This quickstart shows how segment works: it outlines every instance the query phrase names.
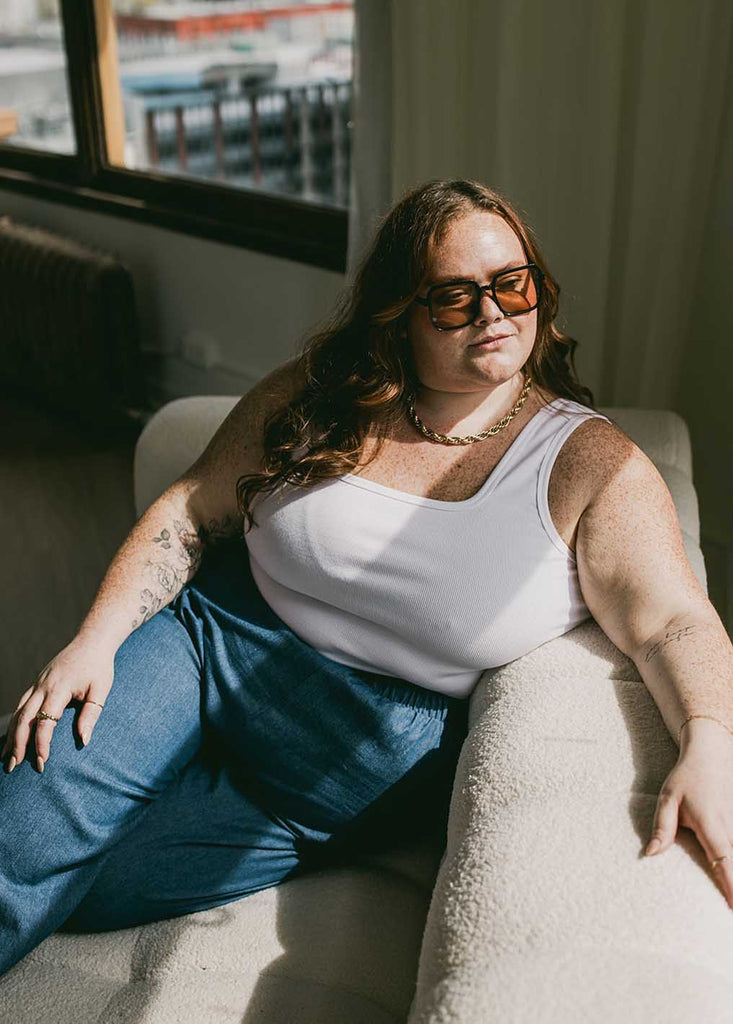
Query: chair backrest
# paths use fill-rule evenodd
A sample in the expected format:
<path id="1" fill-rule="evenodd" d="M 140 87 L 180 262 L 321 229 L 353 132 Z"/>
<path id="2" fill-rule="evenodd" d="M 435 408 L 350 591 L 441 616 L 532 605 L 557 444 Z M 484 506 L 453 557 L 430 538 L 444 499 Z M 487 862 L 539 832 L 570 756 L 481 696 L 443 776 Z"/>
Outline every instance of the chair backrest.
<path id="1" fill-rule="evenodd" d="M 204 449 L 222 421 L 239 400 L 239 396 L 193 396 L 174 400 L 160 408 L 147 423 L 137 442 L 134 467 L 135 504 L 139 515 L 194 462 Z M 688 557 L 701 583 L 706 586 L 704 562 L 699 546 L 700 529 L 698 504 L 692 477 L 692 461 L 689 431 L 683 418 L 673 411 L 604 407 L 599 409 L 631 437 L 654 463 L 668 486 L 676 507 Z"/>
<path id="2" fill-rule="evenodd" d="M 239 400 L 239 396 L 194 396 L 176 399 L 159 408 L 146 424 L 137 440 L 134 461 L 134 495 L 138 516 L 183 473 L 187 470 L 203 451 L 224 419 Z"/>

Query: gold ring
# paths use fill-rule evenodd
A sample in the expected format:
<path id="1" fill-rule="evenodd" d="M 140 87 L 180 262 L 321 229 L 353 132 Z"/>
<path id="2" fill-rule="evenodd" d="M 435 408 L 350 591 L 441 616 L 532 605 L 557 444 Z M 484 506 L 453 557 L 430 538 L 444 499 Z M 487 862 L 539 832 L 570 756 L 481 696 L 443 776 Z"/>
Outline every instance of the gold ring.
<path id="1" fill-rule="evenodd" d="M 103 708 L 105 704 L 101 704 L 95 701 L 89 699 L 85 699 L 84 703 L 92 703 L 101 708 Z"/>
<path id="2" fill-rule="evenodd" d="M 58 718 L 42 711 L 39 711 L 34 718 L 38 721 L 46 720 L 50 720 L 57 724 L 59 722 L 59 718 Z"/>
<path id="3" fill-rule="evenodd" d="M 720 863 L 728 859 L 728 855 L 724 855 L 714 859 L 710 863 L 713 868 L 717 867 Z"/>

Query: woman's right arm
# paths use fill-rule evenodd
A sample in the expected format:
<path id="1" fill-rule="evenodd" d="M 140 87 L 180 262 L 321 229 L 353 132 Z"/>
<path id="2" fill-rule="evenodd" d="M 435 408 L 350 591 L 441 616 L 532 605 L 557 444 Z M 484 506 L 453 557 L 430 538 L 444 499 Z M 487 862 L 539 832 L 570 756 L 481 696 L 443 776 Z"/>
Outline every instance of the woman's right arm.
<path id="1" fill-rule="evenodd" d="M 297 357 L 276 368 L 240 400 L 221 425 L 200 458 L 153 503 L 139 519 L 109 565 L 89 611 L 71 642 L 45 666 L 35 683 L 22 695 L 12 718 L 1 758 L 12 757 L 18 764 L 25 755 L 36 714 L 40 711 L 58 718 L 71 700 L 85 701 L 78 717 L 78 730 L 83 742 L 87 743 L 113 682 L 114 653 L 130 634 L 162 608 L 170 604 L 199 568 L 206 546 L 228 536 L 241 535 L 243 522 L 236 501 L 236 479 L 261 468 L 263 429 L 268 416 L 292 398 L 302 383 Z M 48 759 L 54 722 L 48 719 L 38 722 L 35 731 L 36 755 L 43 763 Z"/>

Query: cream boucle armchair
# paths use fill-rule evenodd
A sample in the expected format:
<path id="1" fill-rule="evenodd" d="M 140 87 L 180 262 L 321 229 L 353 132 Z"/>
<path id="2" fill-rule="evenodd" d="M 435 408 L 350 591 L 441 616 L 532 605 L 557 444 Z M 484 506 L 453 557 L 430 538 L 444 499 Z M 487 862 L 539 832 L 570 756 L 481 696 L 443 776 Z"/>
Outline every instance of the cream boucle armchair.
<path id="1" fill-rule="evenodd" d="M 0 1017 L 16 1024 L 169 1024 L 176 1022 L 292 1024 L 520 1024 L 690 1024 L 733 1023 L 733 917 L 692 834 L 683 829 L 674 847 L 658 858 L 642 858 L 659 790 L 678 751 L 633 664 L 615 648 L 592 620 L 507 666 L 485 673 L 471 698 L 469 731 L 457 768 L 447 838 L 443 834 L 289 882 L 214 910 L 115 933 L 51 936 L 0 981 Z M 195 397 L 176 400 L 158 412 L 144 429 L 136 451 L 135 490 L 139 513 L 196 458 L 237 398 Z M 680 417 L 668 412 L 603 409 L 652 457 L 674 496 L 690 560 L 701 582 L 705 580 L 687 429 Z"/>

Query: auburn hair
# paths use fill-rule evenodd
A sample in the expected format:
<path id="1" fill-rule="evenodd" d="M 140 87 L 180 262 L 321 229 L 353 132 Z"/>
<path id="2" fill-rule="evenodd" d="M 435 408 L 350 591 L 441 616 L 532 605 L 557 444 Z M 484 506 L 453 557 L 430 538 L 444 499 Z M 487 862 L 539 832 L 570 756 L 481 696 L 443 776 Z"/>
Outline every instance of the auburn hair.
<path id="1" fill-rule="evenodd" d="M 373 242 L 359 265 L 352 284 L 341 297 L 328 323 L 303 341 L 296 363 L 303 385 L 290 402 L 270 415 L 264 426 L 262 471 L 241 476 L 236 485 L 238 507 L 247 529 L 256 524 L 252 509 L 257 494 L 273 492 L 281 483 L 307 487 L 357 468 L 370 429 L 377 443 L 369 462 L 378 454 L 392 426 L 403 417 L 406 395 L 417 392 L 418 382 L 406 333 L 408 311 L 426 275 L 431 247 L 440 244 L 452 222 L 475 210 L 485 210 L 504 218 L 521 241 L 528 262 L 534 263 L 545 273 L 537 313 L 536 340 L 524 368 L 540 388 L 595 409 L 592 392 L 578 381 L 574 357 L 578 342 L 558 330 L 553 322 L 557 313 L 560 288 L 547 267 L 534 234 L 508 199 L 495 190 L 471 180 L 433 180 L 407 192 L 382 220 Z"/>

